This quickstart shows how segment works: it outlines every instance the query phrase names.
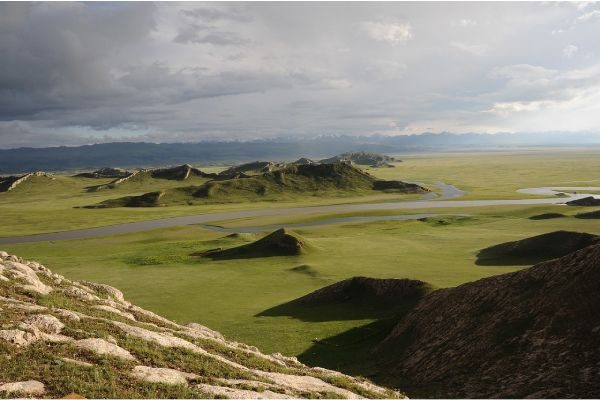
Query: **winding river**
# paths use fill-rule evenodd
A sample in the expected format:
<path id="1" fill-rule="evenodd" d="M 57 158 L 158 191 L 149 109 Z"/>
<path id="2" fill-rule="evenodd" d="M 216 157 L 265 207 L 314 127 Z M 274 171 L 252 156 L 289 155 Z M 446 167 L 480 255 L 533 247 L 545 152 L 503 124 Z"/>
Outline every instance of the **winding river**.
<path id="1" fill-rule="evenodd" d="M 594 195 L 581 192 L 590 191 L 600 191 L 600 187 L 550 187 L 521 189 L 517 191 L 524 194 L 547 195 L 554 196 L 549 198 L 502 200 L 453 200 L 466 193 L 453 186 L 440 182 L 434 183 L 441 189 L 442 195 L 435 198 L 428 194 L 422 200 L 375 203 L 345 204 L 267 209 L 193 215 L 150 220 L 91 228 L 24 236 L 5 237 L 0 239 L 0 244 L 9 244 L 93 238 L 110 235 L 130 233 L 187 225 L 207 224 L 212 222 L 243 218 L 267 216 L 296 216 L 304 214 L 326 213 L 343 213 L 367 211 L 383 211 L 423 209 L 477 207 L 511 205 L 528 205 L 561 204 L 567 201 Z M 437 215 L 435 214 L 412 214 L 408 215 L 374 216 L 335 218 L 296 225 L 311 226 L 333 224 L 343 222 L 359 222 L 383 220 L 398 220 L 417 219 Z M 242 232 L 255 228 L 254 232 L 274 228 L 282 227 L 283 225 L 248 227 L 236 229 L 235 232 Z M 226 229 L 211 225 L 209 229 Z"/>

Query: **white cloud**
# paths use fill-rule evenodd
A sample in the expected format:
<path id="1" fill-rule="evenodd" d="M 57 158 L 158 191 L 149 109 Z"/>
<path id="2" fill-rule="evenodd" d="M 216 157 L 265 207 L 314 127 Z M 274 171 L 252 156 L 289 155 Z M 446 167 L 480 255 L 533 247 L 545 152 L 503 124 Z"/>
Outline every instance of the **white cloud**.
<path id="1" fill-rule="evenodd" d="M 324 79 L 324 83 L 328 88 L 335 89 L 346 89 L 352 87 L 352 83 L 348 80 L 344 79 L 326 79 L 325 81 Z"/>
<path id="2" fill-rule="evenodd" d="M 489 112 L 498 114 L 504 116 L 508 116 L 516 113 L 537 111 L 548 108 L 557 103 L 553 101 L 537 101 L 525 102 L 517 101 L 515 102 L 505 102 L 495 103 L 491 109 L 483 112 Z"/>
<path id="3" fill-rule="evenodd" d="M 577 18 L 580 21 L 587 21 L 598 18 L 600 17 L 600 10 L 594 10 L 587 13 L 583 14 Z"/>
<path id="4" fill-rule="evenodd" d="M 516 65 L 511 65 L 493 68 L 489 75 L 491 78 L 498 79 L 507 79 L 520 83 L 530 82 L 536 80 L 544 80 L 556 75 L 557 71 L 543 67 L 526 64 L 514 64 Z"/>
<path id="5" fill-rule="evenodd" d="M 564 48 L 562 52 L 564 57 L 568 58 L 568 59 L 572 58 L 577 54 L 579 49 L 578 48 L 577 46 L 570 44 Z"/>
<path id="6" fill-rule="evenodd" d="M 388 23 L 367 21 L 362 23 L 363 30 L 373 39 L 379 41 L 386 42 L 391 45 L 394 46 L 405 43 L 412 38 L 412 26 L 408 23 Z"/>
<path id="7" fill-rule="evenodd" d="M 464 42 L 452 42 L 449 44 L 453 47 L 462 51 L 473 55 L 482 56 L 487 52 L 487 47 L 484 45 L 473 44 Z"/>
<path id="8" fill-rule="evenodd" d="M 462 18 L 457 21 L 453 21 L 452 23 L 454 26 L 467 27 L 477 25 L 477 21 L 473 20 L 474 19 Z"/>

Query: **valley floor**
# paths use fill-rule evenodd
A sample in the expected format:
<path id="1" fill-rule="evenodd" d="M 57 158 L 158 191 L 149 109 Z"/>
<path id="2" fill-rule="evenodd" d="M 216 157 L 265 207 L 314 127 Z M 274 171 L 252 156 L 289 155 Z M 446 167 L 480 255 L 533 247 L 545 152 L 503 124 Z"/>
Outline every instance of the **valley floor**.
<path id="1" fill-rule="evenodd" d="M 330 225 L 298 227 L 294 230 L 310 243 L 313 250 L 304 255 L 224 260 L 214 260 L 190 256 L 194 252 L 246 243 L 259 236 L 241 235 L 234 237 L 196 225 L 164 228 L 157 230 L 87 239 L 2 245 L 3 250 L 39 261 L 68 278 L 106 283 L 121 289 L 132 302 L 181 323 L 198 322 L 223 333 L 226 337 L 258 346 L 262 351 L 296 355 L 306 363 L 352 371 L 352 366 L 319 350 L 319 346 L 330 346 L 328 338 L 371 323 L 372 319 L 325 319 L 320 316 L 257 316 L 264 311 L 327 285 L 354 276 L 419 279 L 438 287 L 447 287 L 523 268 L 519 265 L 493 266 L 476 266 L 476 252 L 491 245 L 558 230 L 565 230 L 600 234 L 599 220 L 573 218 L 576 213 L 600 209 L 592 207 L 516 204 L 461 208 L 424 208 L 407 211 L 389 210 L 350 212 L 316 212 L 294 215 L 254 216 L 210 222 L 228 228 L 301 223 L 343 217 L 395 215 L 406 213 L 441 214 L 424 220 L 346 221 Z M 578 152 L 409 155 L 394 168 L 368 170 L 382 179 L 399 179 L 430 184 L 441 180 L 468 192 L 461 200 L 512 199 L 528 197 L 515 191 L 520 188 L 550 186 L 600 186 L 600 152 Z M 372 198 L 305 199 L 283 203 L 263 203 L 133 209 L 88 210 L 71 208 L 91 202 L 83 193 L 70 197 L 53 192 L 43 193 L 22 194 L 22 201 L 0 194 L 0 213 L 3 219 L 0 236 L 13 236 L 188 214 L 359 201 L 385 201 L 415 198 L 390 195 L 378 195 Z M 336 342 L 346 353 L 364 350 L 363 344 L 350 334 L 346 343 Z M 564 213 L 567 217 L 532 221 L 531 216 L 550 212 Z M 97 200 L 109 194 L 95 194 Z"/>

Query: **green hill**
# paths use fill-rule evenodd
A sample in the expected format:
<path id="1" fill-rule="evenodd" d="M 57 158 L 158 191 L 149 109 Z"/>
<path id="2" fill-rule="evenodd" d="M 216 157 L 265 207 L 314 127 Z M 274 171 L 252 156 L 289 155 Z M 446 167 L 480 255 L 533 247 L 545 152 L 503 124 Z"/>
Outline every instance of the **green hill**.
<path id="1" fill-rule="evenodd" d="M 155 185 L 163 185 L 162 181 L 185 181 L 189 183 L 202 183 L 209 179 L 215 178 L 217 174 L 208 174 L 187 164 L 174 167 L 134 171 L 121 176 L 106 184 L 94 185 L 87 188 L 88 191 L 92 192 L 105 189 L 113 189 L 125 187 L 130 188 L 139 188 L 142 190 L 146 188 L 151 188 Z M 82 174 L 78 176 L 86 176 Z"/>
<path id="2" fill-rule="evenodd" d="M 397 181 L 382 181 L 357 168 L 345 163 L 313 164 L 292 166 L 259 175 L 220 180 L 216 179 L 207 182 L 199 186 L 188 186 L 164 190 L 160 196 L 145 194 L 143 198 L 127 197 L 109 200 L 90 207 L 95 208 L 153 206 L 163 205 L 217 203 L 265 200 L 285 200 L 308 196 L 341 196 L 370 194 L 377 190 L 398 193 L 422 193 L 429 191 L 419 185 Z M 147 202 L 148 197 L 155 198 L 156 202 Z"/>
<path id="3" fill-rule="evenodd" d="M 277 256 L 294 256 L 303 254 L 309 251 L 311 247 L 303 237 L 283 229 L 279 229 L 254 242 L 231 248 L 225 249 L 218 248 L 199 253 L 195 253 L 192 255 L 207 257 L 215 259 L 226 259 L 249 258 Z"/>

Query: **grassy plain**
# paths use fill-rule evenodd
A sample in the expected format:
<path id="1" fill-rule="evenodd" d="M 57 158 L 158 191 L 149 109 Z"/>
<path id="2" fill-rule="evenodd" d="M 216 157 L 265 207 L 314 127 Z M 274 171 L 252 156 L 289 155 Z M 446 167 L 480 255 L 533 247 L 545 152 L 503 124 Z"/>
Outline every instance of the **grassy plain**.
<path id="1" fill-rule="evenodd" d="M 111 180 L 76 178 L 58 174 L 56 180 L 48 181 L 44 178 L 36 178 L 31 182 L 47 181 L 40 185 L 23 185 L 8 193 L 0 193 L 0 214 L 4 220 L 0 227 L 0 236 L 12 236 L 75 229 L 174 216 L 238 210 L 346 203 L 391 201 L 415 198 L 415 195 L 401 195 L 384 193 L 358 196 L 331 197 L 331 193 L 323 195 L 289 197 L 284 201 L 257 201 L 241 203 L 172 206 L 168 207 L 144 208 L 85 209 L 81 207 L 120 197 L 141 195 L 150 191 L 163 190 L 181 186 L 182 182 L 156 179 L 149 185 L 125 185 L 117 189 L 108 189 L 90 193 L 86 191 L 85 187 L 109 182 Z M 455 185 L 468 192 L 463 199 L 521 198 L 529 196 L 516 193 L 518 188 L 566 185 L 572 186 L 583 185 L 587 186 L 600 185 L 600 176 L 593 171 L 600 171 L 600 150 L 581 150 L 577 151 L 542 151 L 477 153 L 399 154 L 403 161 L 394 168 L 365 168 L 368 172 L 382 179 L 394 179 L 423 182 L 429 184 L 439 181 Z M 202 169 L 208 172 L 221 171 L 222 167 Z"/>
<path id="2" fill-rule="evenodd" d="M 561 229 L 600 234 L 598 221 L 573 218 L 575 213 L 599 208 L 554 206 L 514 206 L 436 209 L 435 214 L 469 214 L 467 218 L 440 217 L 425 221 L 385 221 L 341 224 L 298 229 L 297 233 L 310 242 L 313 249 L 305 255 L 226 260 L 214 260 L 189 256 L 193 252 L 248 243 L 253 237 L 225 238 L 226 234 L 190 226 L 84 240 L 48 242 L 2 246 L 6 251 L 39 261 L 66 277 L 107 283 L 122 289 L 130 301 L 179 322 L 198 322 L 220 331 L 231 338 L 255 345 L 267 352 L 301 355 L 303 360 L 336 368 L 338 360 L 318 351 L 319 346 L 328 346 L 326 338 L 372 323 L 374 319 L 309 320 L 290 316 L 266 317 L 257 314 L 329 284 L 357 275 L 387 278 L 410 278 L 423 280 L 437 287 L 446 287 L 522 268 L 518 266 L 475 266 L 477 251 L 490 245 Z M 546 154 L 515 153 L 408 155 L 396 168 L 368 170 L 382 179 L 401 179 L 426 182 L 443 181 L 468 191 L 466 198 L 505 198 L 526 197 L 514 192 L 518 188 L 544 186 L 600 186 L 600 152 L 583 151 Z M 220 205 L 94 210 L 72 208 L 124 195 L 108 191 L 89 193 L 81 191 L 83 182 L 73 183 L 72 178 L 59 177 L 44 189 L 32 188 L 0 195 L 0 212 L 3 218 L 0 235 L 17 235 L 179 215 L 232 210 L 359 201 L 388 201 L 399 196 L 382 194 L 374 197 L 338 198 L 301 198 L 287 202 L 262 202 Z M 220 222 L 227 226 L 246 226 L 301 222 L 345 216 L 400 214 L 394 211 L 331 215 L 315 214 L 264 217 Z M 362 346 L 351 333 L 337 350 L 348 354 Z M 532 221 L 527 217 L 548 212 L 567 213 L 567 218 Z M 311 268 L 294 270 L 300 264 Z M 424 209 L 409 211 L 415 213 L 429 212 Z"/>

